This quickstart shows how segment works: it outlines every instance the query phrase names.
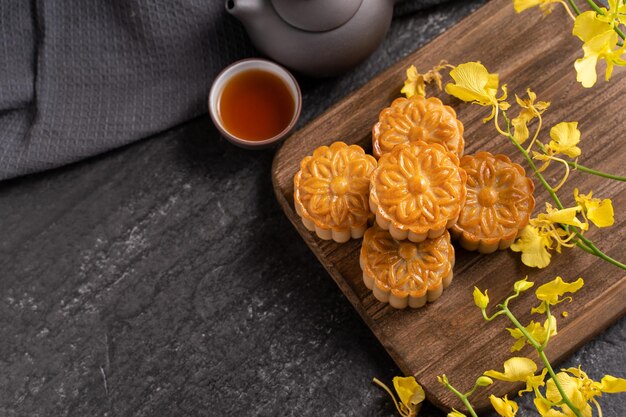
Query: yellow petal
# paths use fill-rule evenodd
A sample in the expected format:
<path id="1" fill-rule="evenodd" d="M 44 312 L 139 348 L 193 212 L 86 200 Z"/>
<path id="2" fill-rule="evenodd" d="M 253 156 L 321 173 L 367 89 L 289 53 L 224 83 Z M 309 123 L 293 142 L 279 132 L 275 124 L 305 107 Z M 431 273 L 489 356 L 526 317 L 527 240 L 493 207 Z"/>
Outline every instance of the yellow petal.
<path id="1" fill-rule="evenodd" d="M 598 56 L 596 55 L 582 57 L 576 60 L 574 66 L 577 73 L 577 80 L 582 86 L 586 88 L 590 88 L 594 86 L 597 80 L 596 67 Z"/>
<path id="2" fill-rule="evenodd" d="M 486 106 L 494 105 L 497 101 L 496 96 L 498 85 L 498 74 L 489 74 L 486 68 L 478 62 L 469 62 L 460 65 L 449 72 L 456 84 L 448 83 L 445 89 L 447 93 L 467 102 L 474 102 Z"/>
<path id="3" fill-rule="evenodd" d="M 454 409 L 446 415 L 448 416 L 446 417 L 466 417 L 466 415 Z"/>
<path id="4" fill-rule="evenodd" d="M 528 121 L 527 118 L 521 115 L 511 120 L 512 125 L 514 129 L 513 139 L 520 144 L 524 143 L 529 137 L 529 130 L 527 126 Z"/>
<path id="5" fill-rule="evenodd" d="M 589 219 L 598 227 L 606 227 L 614 225 L 614 212 L 611 199 L 605 199 L 601 201 L 598 199 L 593 199 L 601 202 L 594 204 L 589 207 L 586 214 Z"/>
<path id="6" fill-rule="evenodd" d="M 409 98 L 417 94 L 425 97 L 425 85 L 423 77 L 417 71 L 416 67 L 412 64 L 406 71 L 407 80 L 406 78 L 403 88 L 401 90 L 401 94 L 405 94 L 406 97 Z"/>
<path id="7" fill-rule="evenodd" d="M 500 416 L 507 417 L 514 417 L 518 410 L 518 405 L 514 401 L 508 400 L 507 396 L 501 398 L 491 395 L 489 398 L 491 403 L 495 410 Z"/>
<path id="8" fill-rule="evenodd" d="M 408 407 L 414 406 L 420 403 L 425 399 L 425 395 L 423 389 L 416 381 L 414 377 L 410 376 L 411 377 L 393 377 L 393 383 L 394 387 L 402 403 Z"/>
<path id="9" fill-rule="evenodd" d="M 544 322 L 542 331 L 535 333 L 535 337 L 539 343 L 543 344 L 548 337 L 551 337 L 557 334 L 557 324 L 555 316 L 550 316 L 550 318 L 545 320 Z"/>
<path id="10" fill-rule="evenodd" d="M 489 302 L 489 298 L 487 293 L 487 289 L 484 294 L 476 287 L 474 287 L 473 296 L 475 304 L 481 309 L 486 309 L 487 306 Z"/>
<path id="11" fill-rule="evenodd" d="M 538 307 L 532 308 L 531 309 L 531 314 L 536 314 L 534 313 L 540 314 L 544 314 L 546 311 L 546 304 L 542 302 Z"/>
<path id="12" fill-rule="evenodd" d="M 550 136 L 552 140 L 548 145 L 548 149 L 552 149 L 556 153 L 562 153 L 573 158 L 580 156 L 581 150 L 576 146 L 580 141 L 581 134 L 577 127 L 578 122 L 561 122 L 550 129 Z"/>
<path id="13" fill-rule="evenodd" d="M 607 199 L 601 200 L 597 198 L 592 198 L 593 193 L 589 191 L 589 194 L 579 194 L 579 190 L 575 187 L 574 192 L 574 196 L 576 201 L 589 220 L 590 220 L 598 227 L 607 227 L 614 224 L 614 212 L 611 199 Z"/>
<path id="14" fill-rule="evenodd" d="M 577 16 L 574 25 L 572 33 L 584 42 L 588 42 L 597 36 L 613 29 L 610 25 L 598 18 L 598 14 L 594 11 L 586 11 Z"/>
<path id="15" fill-rule="evenodd" d="M 548 370 L 544 368 L 541 373 L 537 375 L 529 376 L 526 380 L 526 388 L 517 392 L 520 397 L 524 392 L 534 392 L 536 388 L 543 387 L 545 384 L 544 380 Z"/>
<path id="16" fill-rule="evenodd" d="M 541 398 L 538 397 L 533 400 L 533 402 L 538 411 L 542 417 L 569 417 L 560 411 L 550 408 L 550 406 L 545 403 Z"/>
<path id="17" fill-rule="evenodd" d="M 517 13 L 519 13 L 529 8 L 531 8 L 537 6 L 541 4 L 541 0 L 515 0 L 513 1 L 514 5 L 514 8 Z"/>
<path id="18" fill-rule="evenodd" d="M 552 223 L 559 223 L 565 225 L 569 225 L 577 227 L 583 230 L 586 230 L 588 226 L 582 222 L 576 217 L 581 207 L 578 206 L 557 210 L 549 208 L 547 213 L 540 213 L 537 217 L 541 220 L 546 220 Z"/>
<path id="19" fill-rule="evenodd" d="M 544 268 L 550 263 L 551 254 L 546 249 L 551 246 L 546 236 L 540 234 L 539 231 L 536 227 L 530 225 L 526 225 L 521 231 L 516 241 L 509 247 L 516 252 L 522 252 L 522 262 L 526 265 L 531 267 Z"/>
<path id="20" fill-rule="evenodd" d="M 492 370 L 484 371 L 484 375 L 500 380 L 509 382 L 526 381 L 528 377 L 533 376 L 537 369 L 537 366 L 535 362 L 528 358 L 522 357 L 513 357 L 504 362 L 504 373 Z"/>
<path id="21" fill-rule="evenodd" d="M 536 296 L 540 301 L 544 301 L 552 305 L 556 305 L 560 302 L 559 297 L 566 293 L 576 293 L 584 284 L 584 280 L 580 278 L 574 282 L 570 283 L 564 282 L 561 277 L 557 276 L 554 280 L 547 283 L 537 288 L 536 292 Z"/>
<path id="22" fill-rule="evenodd" d="M 621 378 L 617 378 L 609 375 L 605 375 L 602 379 L 598 385 L 598 387 L 602 392 L 607 393 L 613 393 L 626 392 L 626 379 Z"/>

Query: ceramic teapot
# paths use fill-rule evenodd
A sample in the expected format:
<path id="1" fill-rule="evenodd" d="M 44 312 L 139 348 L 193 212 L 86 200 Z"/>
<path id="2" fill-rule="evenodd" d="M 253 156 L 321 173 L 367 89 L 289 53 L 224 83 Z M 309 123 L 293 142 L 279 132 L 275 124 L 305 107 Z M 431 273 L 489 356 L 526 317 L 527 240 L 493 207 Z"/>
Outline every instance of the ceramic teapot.
<path id="1" fill-rule="evenodd" d="M 317 77 L 332 76 L 346 71 L 368 57 L 382 41 L 391 23 L 395 0 L 226 0 L 226 10 L 242 22 L 257 49 L 274 60 L 292 69 L 304 74 Z"/>

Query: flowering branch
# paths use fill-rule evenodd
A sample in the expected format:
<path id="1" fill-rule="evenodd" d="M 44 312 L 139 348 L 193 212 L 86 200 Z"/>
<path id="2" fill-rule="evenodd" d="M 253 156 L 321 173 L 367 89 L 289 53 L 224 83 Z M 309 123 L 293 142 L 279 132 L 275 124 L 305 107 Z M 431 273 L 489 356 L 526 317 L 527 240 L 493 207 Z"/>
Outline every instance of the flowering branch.
<path id="1" fill-rule="evenodd" d="M 583 234 L 589 227 L 591 222 L 598 227 L 606 227 L 614 224 L 612 203 L 609 199 L 601 200 L 592 197 L 592 193 L 584 195 L 575 190 L 576 207 L 565 208 L 556 192 L 566 181 L 570 172 L 570 165 L 563 157 L 577 158 L 582 153 L 578 145 L 581 136 L 577 122 L 562 122 L 552 127 L 550 131 L 551 142 L 544 145 L 538 140 L 542 122 L 542 114 L 549 107 L 550 103 L 537 100 L 536 94 L 527 89 L 527 99 L 522 99 L 516 95 L 516 101 L 522 110 L 516 118 L 511 119 L 506 115 L 511 105 L 506 101 L 507 95 L 506 85 L 502 87 L 503 95 L 496 97 L 498 89 L 498 74 L 490 74 L 483 65 L 477 62 L 469 62 L 456 67 L 449 73 L 455 82 L 446 85 L 446 92 L 464 101 L 492 108 L 491 115 L 483 121 L 494 120 L 495 129 L 510 141 L 523 155 L 537 179 L 548 192 L 556 207 L 546 206 L 547 212 L 539 214 L 538 218 L 532 219 L 521 231 L 517 241 L 511 247 L 512 251 L 522 252 L 522 261 L 529 266 L 543 268 L 549 264 L 551 255 L 548 251 L 555 245 L 558 253 L 562 246 L 569 247 L 576 246 L 626 271 L 626 265 L 603 252 Z M 557 186 L 552 186 L 541 173 L 553 161 L 557 161 L 565 166 L 565 174 Z M 537 118 L 538 123 L 529 145 L 526 149 L 521 145 L 531 136 L 527 125 Z M 504 129 L 498 124 L 500 114 L 506 125 Z M 597 174 L 601 172 L 582 168 L 580 171 Z M 535 143 L 541 151 L 530 154 Z M 537 167 L 534 160 L 543 161 L 543 166 Z M 578 213 L 582 214 L 584 223 L 577 218 Z M 612 176 L 616 180 L 622 177 Z"/>

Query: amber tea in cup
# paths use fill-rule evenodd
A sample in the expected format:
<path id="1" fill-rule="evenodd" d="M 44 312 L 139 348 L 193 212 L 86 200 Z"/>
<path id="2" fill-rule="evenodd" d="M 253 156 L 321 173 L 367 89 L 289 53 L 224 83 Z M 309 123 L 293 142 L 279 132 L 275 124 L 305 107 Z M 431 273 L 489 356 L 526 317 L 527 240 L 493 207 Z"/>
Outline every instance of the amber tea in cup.
<path id="1" fill-rule="evenodd" d="M 214 81 L 209 98 L 209 107 L 214 123 L 226 138 L 237 145 L 249 148 L 263 147 L 274 143 L 285 137 L 293 128 L 300 112 L 301 100 L 300 90 L 293 76 L 283 68 L 269 61 L 257 59 L 239 61 L 226 69 Z"/>

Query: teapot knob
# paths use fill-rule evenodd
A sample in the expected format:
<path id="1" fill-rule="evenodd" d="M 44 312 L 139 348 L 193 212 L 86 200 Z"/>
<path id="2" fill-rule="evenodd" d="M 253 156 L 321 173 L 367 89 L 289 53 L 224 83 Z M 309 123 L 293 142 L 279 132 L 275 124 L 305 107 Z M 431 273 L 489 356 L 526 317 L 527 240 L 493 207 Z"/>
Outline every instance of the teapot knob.
<path id="1" fill-rule="evenodd" d="M 362 0 L 271 0 L 272 5 L 280 17 L 292 26 L 306 31 L 319 32 L 331 30 L 343 25 L 352 18 L 361 6 Z"/>

